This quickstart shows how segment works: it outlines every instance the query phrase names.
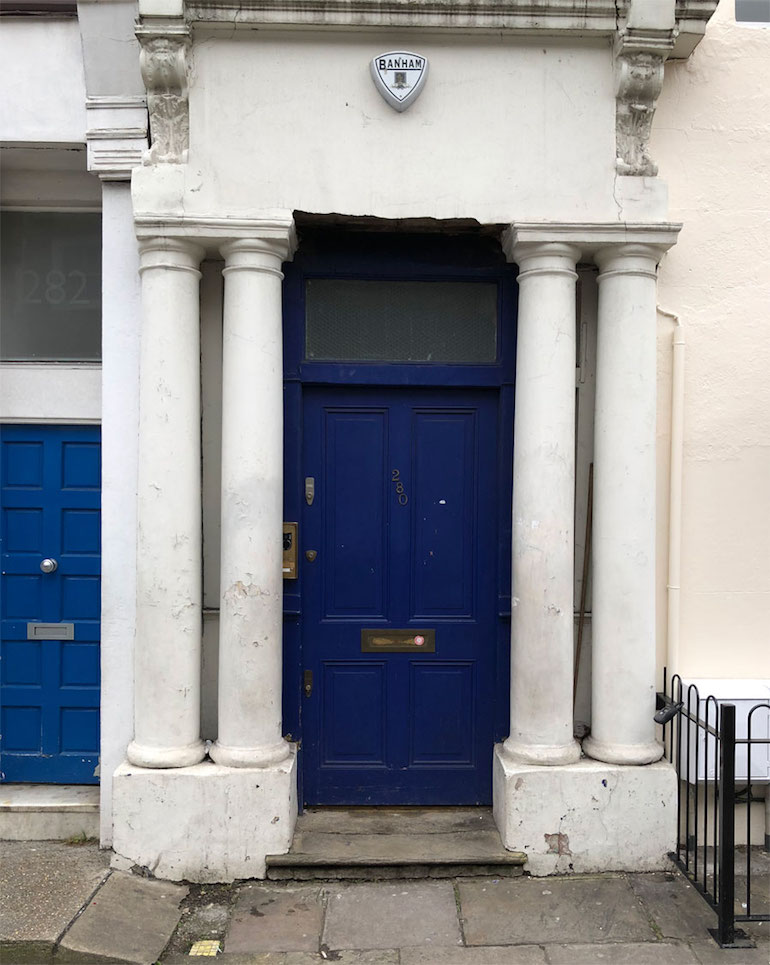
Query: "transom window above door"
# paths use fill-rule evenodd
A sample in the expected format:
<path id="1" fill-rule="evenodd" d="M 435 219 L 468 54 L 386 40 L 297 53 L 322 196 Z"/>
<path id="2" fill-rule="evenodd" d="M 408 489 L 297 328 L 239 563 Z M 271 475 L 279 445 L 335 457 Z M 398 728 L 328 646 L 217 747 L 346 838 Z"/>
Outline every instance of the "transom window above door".
<path id="1" fill-rule="evenodd" d="M 472 364 L 494 363 L 498 356 L 498 284 L 487 281 L 422 281 L 309 278 L 305 284 L 305 358 L 310 361 L 366 361 Z"/>
<path id="2" fill-rule="evenodd" d="M 2 256 L 0 260 L 0 275 L 2 283 L 2 361 L 65 362 L 93 362 L 101 359 L 101 214 L 88 212 L 36 212 L 9 210 L 2 213 Z"/>

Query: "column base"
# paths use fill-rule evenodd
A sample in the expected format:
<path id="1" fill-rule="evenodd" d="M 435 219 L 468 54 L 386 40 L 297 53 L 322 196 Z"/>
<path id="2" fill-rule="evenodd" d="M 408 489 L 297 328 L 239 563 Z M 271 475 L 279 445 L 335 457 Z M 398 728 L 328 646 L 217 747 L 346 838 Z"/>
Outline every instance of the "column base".
<path id="1" fill-rule="evenodd" d="M 268 767 L 231 769 L 208 761 L 183 769 L 142 769 L 124 762 L 116 770 L 113 779 L 113 847 L 118 861 L 124 866 L 126 860 L 147 869 L 153 876 L 174 881 L 187 880 L 200 883 L 231 882 L 237 879 L 266 877 L 266 855 L 287 852 L 292 842 L 297 812 L 296 750 L 290 746 L 288 758 L 282 763 Z"/>
<path id="2" fill-rule="evenodd" d="M 657 741 L 652 741 L 647 743 L 626 745 L 609 742 L 600 741 L 589 735 L 583 742 L 583 750 L 586 755 L 594 760 L 612 764 L 629 765 L 646 765 L 658 761 L 662 758 L 664 751 L 663 745 Z"/>
<path id="3" fill-rule="evenodd" d="M 644 872 L 665 869 L 671 866 L 667 854 L 676 846 L 677 784 L 675 769 L 666 762 L 630 767 L 583 760 L 571 765 L 546 767 L 512 763 L 500 745 L 496 745 L 493 763 L 493 812 L 504 846 L 527 853 L 527 870 L 535 876 L 612 871 Z"/>
<path id="4" fill-rule="evenodd" d="M 540 745 L 526 744 L 514 741 L 509 738 L 501 745 L 501 752 L 508 759 L 511 764 L 530 764 L 542 766 L 557 766 L 575 763 L 580 759 L 581 753 L 580 744 L 575 740 L 563 745 Z"/>
<path id="5" fill-rule="evenodd" d="M 213 761 L 225 767 L 244 768 L 252 767 L 257 768 L 268 767 L 287 759 L 291 752 L 291 745 L 282 739 L 277 745 L 263 748 L 255 747 L 235 747 L 223 745 L 216 742 L 210 747 L 209 754 Z"/>
<path id="6" fill-rule="evenodd" d="M 190 744 L 179 747 L 156 747 L 140 744 L 135 741 L 131 741 L 127 749 L 127 757 L 129 762 L 135 766 L 147 768 L 173 768 L 188 767 L 199 763 L 206 757 L 206 748 L 203 741 L 198 740 Z"/>

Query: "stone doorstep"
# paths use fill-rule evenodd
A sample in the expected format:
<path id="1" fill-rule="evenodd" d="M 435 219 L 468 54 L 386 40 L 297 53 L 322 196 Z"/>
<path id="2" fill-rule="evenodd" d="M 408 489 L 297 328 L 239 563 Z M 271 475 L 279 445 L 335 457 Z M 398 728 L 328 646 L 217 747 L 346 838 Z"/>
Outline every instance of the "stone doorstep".
<path id="1" fill-rule="evenodd" d="M 99 785 L 50 785 L 28 784 L 5 784 L 0 787 L 0 813 L 11 812 L 24 812 L 99 813 Z"/>
<path id="2" fill-rule="evenodd" d="M 373 867 L 428 865 L 449 865 L 458 867 L 471 866 L 523 866 L 527 859 L 525 853 L 512 851 L 500 856 L 482 852 L 476 855 L 461 856 L 444 854 L 430 855 L 419 853 L 413 855 L 399 854 L 396 849 L 391 856 L 351 853 L 344 855 L 309 853 L 288 853 L 267 856 L 267 867 L 333 867 L 342 865 L 359 866 L 369 865 Z"/>
<path id="3" fill-rule="evenodd" d="M 493 874 L 508 876 L 521 874 L 527 855 L 504 849 L 489 808 L 341 808 L 308 810 L 299 817 L 289 853 L 267 856 L 267 876 L 274 880 L 350 879 L 375 880 L 390 878 L 438 878 Z"/>
<path id="4" fill-rule="evenodd" d="M 65 840 L 72 837 L 97 837 L 99 830 L 99 785 L 59 785 L 7 784 L 0 787 L 0 840 Z"/>
<path id="5" fill-rule="evenodd" d="M 484 875 L 513 876 L 522 875 L 527 856 L 520 852 L 505 852 L 496 855 L 484 848 L 474 855 L 431 854 L 418 847 L 413 854 L 405 853 L 402 847 L 396 847 L 387 856 L 373 854 L 366 850 L 350 853 L 291 853 L 279 855 L 267 855 L 267 878 L 274 880 L 350 879 L 371 880 L 390 878 L 443 878 Z"/>
<path id="6" fill-rule="evenodd" d="M 429 879 L 450 879 L 470 877 L 487 877 L 508 878 L 523 876 L 524 870 L 522 866 L 513 864 L 496 866 L 479 864 L 460 865 L 450 864 L 379 865 L 364 863 L 358 866 L 341 864 L 324 867 L 316 865 L 301 867 L 294 865 L 283 867 L 267 867 L 267 879 L 271 881 L 324 881 L 328 882 L 345 881 L 375 881 Z"/>

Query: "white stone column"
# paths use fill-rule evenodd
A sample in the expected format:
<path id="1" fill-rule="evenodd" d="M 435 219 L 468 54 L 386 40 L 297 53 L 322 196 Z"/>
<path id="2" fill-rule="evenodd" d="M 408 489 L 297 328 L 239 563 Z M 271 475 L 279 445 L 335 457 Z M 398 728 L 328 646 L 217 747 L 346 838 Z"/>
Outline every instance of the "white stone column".
<path id="1" fill-rule="evenodd" d="M 199 265 L 204 251 L 184 240 L 157 238 L 140 241 L 140 267 L 142 294 L 142 328 L 140 357 L 136 640 L 135 645 L 135 734 L 127 753 L 131 764 L 152 768 L 183 767 L 200 762 L 206 752 L 199 733 L 200 701 L 200 657 L 202 626 L 201 581 L 201 531 Z"/>
<path id="2" fill-rule="evenodd" d="M 599 292 L 594 459 L 592 634 L 592 732 L 583 745 L 586 754 L 600 761 L 619 764 L 648 764 L 662 757 L 662 746 L 655 739 L 655 674 L 656 320 L 656 266 L 663 249 L 647 244 L 618 244 L 597 251 Z"/>
<path id="3" fill-rule="evenodd" d="M 210 751 L 216 763 L 236 767 L 267 766 L 287 758 L 291 746 L 282 738 L 281 717 L 282 687 L 282 605 L 283 391 L 281 265 L 289 253 L 288 231 L 283 238 L 233 241 L 223 247 L 225 284 L 223 339 L 221 559 L 218 739 Z"/>
<path id="4" fill-rule="evenodd" d="M 512 254 L 520 269 L 514 431 L 511 668 L 511 728 L 503 750 L 512 760 L 534 764 L 553 765 L 572 763 L 580 757 L 580 748 L 573 736 L 573 602 L 576 315 L 576 264 L 580 251 L 569 244 L 528 242 L 514 245 Z"/>

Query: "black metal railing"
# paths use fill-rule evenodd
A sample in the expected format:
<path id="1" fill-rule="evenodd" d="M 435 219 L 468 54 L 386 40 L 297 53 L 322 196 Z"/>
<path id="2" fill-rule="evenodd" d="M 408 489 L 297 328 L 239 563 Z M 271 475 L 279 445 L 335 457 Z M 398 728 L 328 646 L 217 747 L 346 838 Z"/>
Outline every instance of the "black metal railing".
<path id="1" fill-rule="evenodd" d="M 746 737 L 736 737 L 736 709 L 734 704 L 717 701 L 714 696 L 701 697 L 695 684 L 685 686 L 679 675 L 673 675 L 667 692 L 659 694 L 657 721 L 663 724 L 667 759 L 675 765 L 678 777 L 677 815 L 678 819 L 677 846 L 672 858 L 707 902 L 718 914 L 718 927 L 712 933 L 722 947 L 744 947 L 749 944 L 744 933 L 736 927 L 736 922 L 770 921 L 770 914 L 757 914 L 752 912 L 752 879 L 756 877 L 752 867 L 751 829 L 751 804 L 762 799 L 754 794 L 757 780 L 752 769 L 752 747 L 770 744 L 770 737 L 754 737 L 755 715 L 770 713 L 770 704 L 761 702 L 754 705 L 748 713 Z M 746 802 L 746 873 L 739 876 L 743 913 L 736 915 L 736 849 L 735 844 L 736 804 Z M 746 746 L 746 772 L 736 779 L 736 749 Z"/>

